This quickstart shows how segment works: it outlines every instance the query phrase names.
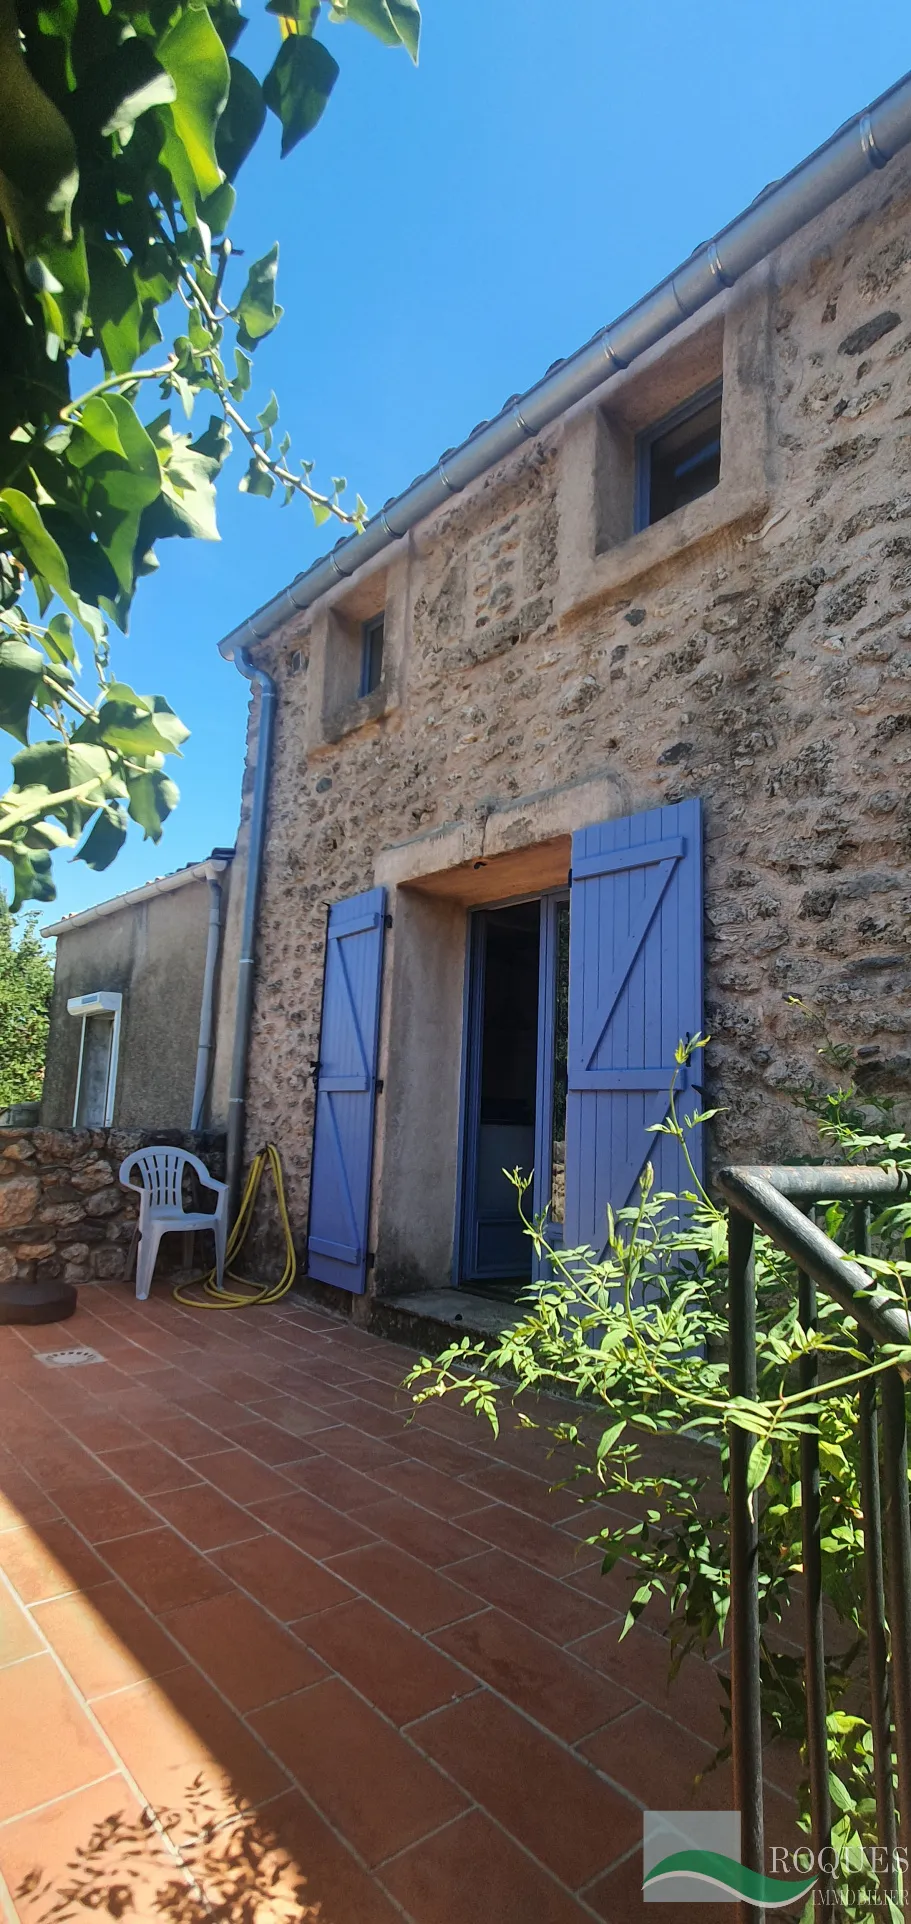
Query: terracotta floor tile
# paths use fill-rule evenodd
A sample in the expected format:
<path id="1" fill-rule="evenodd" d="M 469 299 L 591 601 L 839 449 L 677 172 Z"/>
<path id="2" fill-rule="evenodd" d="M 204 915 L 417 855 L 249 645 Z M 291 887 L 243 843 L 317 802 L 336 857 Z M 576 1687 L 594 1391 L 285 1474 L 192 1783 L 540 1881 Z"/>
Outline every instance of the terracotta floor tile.
<path id="1" fill-rule="evenodd" d="M 471 1473 L 465 1480 L 467 1485 L 540 1519 L 545 1523 L 553 1525 L 563 1520 L 576 1517 L 579 1509 L 578 1495 L 568 1490 L 554 1487 L 570 1470 L 572 1465 L 557 1458 L 547 1463 L 546 1452 L 542 1450 L 547 1472 L 547 1480 L 516 1467 L 498 1463 Z"/>
<path id="2" fill-rule="evenodd" d="M 726 1698 L 721 1678 L 714 1666 L 697 1657 L 685 1658 L 673 1683 L 669 1684 L 670 1650 L 666 1639 L 638 1623 L 620 1642 L 621 1621 L 616 1622 L 572 1645 L 572 1652 L 606 1676 L 648 1702 L 716 1747 L 724 1740 L 723 1708 Z"/>
<path id="3" fill-rule="evenodd" d="M 587 1913 L 480 1812 L 472 1811 L 424 1842 L 411 1848 L 382 1869 L 383 1882 L 416 1924 L 582 1924 Z"/>
<path id="4" fill-rule="evenodd" d="M 202 1474 L 222 1492 L 240 1504 L 251 1505 L 288 1492 L 293 1488 L 286 1477 L 243 1449 L 233 1448 L 196 1464 Z"/>
<path id="5" fill-rule="evenodd" d="M 5 1467 L 0 1478 L 0 1533 L 28 1522 L 37 1526 L 59 1517 L 59 1509 L 33 1479 L 18 1468 L 8 1472 Z"/>
<path id="6" fill-rule="evenodd" d="M 384 1500 L 357 1512 L 357 1520 L 380 1536 L 433 1568 L 458 1561 L 477 1553 L 483 1546 L 482 1541 L 458 1526 L 400 1497 L 389 1496 Z"/>
<path id="7" fill-rule="evenodd" d="M 251 1722 L 328 1819 L 369 1865 L 374 1865 L 442 1825 L 465 1805 L 461 1796 L 436 1770 L 340 1680 L 332 1679 L 254 1714 Z"/>
<path id="8" fill-rule="evenodd" d="M 313 1433 L 310 1440 L 320 1450 L 346 1464 L 353 1469 L 372 1477 L 378 1470 L 401 1462 L 408 1451 L 381 1437 L 364 1433 L 350 1423 L 342 1423 L 328 1429 Z"/>
<path id="9" fill-rule="evenodd" d="M 170 1529 L 162 1529 L 111 1542 L 105 1548 L 106 1559 L 123 1581 L 155 1615 L 222 1592 L 229 1587 L 227 1578 L 211 1563 L 186 1544 Z"/>
<path id="10" fill-rule="evenodd" d="M 396 1724 L 401 1726 L 475 1689 L 474 1681 L 416 1633 L 404 1628 L 370 1602 L 360 1599 L 305 1619 L 292 1626 L 311 1649 Z"/>
<path id="11" fill-rule="evenodd" d="M 414 1423 L 401 1429 L 401 1449 L 405 1454 L 425 1463 L 438 1471 L 453 1477 L 466 1477 L 474 1470 L 480 1470 L 493 1464 L 494 1459 L 481 1448 L 473 1449 L 444 1435 L 439 1435 Z"/>
<path id="12" fill-rule="evenodd" d="M 236 1545 L 215 1554 L 213 1560 L 226 1575 L 254 1596 L 275 1616 L 287 1622 L 319 1612 L 352 1599 L 351 1588 L 317 1562 L 277 1536 L 264 1535 L 251 1541 Z"/>
<path id="13" fill-rule="evenodd" d="M 5 1759 L 15 1758 L 15 1769 L 4 1768 L 0 1775 L 0 1820 L 11 1817 L 109 1774 L 112 1767 L 111 1758 L 50 1655 L 38 1655 L 0 1670 L 0 1724 Z"/>
<path id="14" fill-rule="evenodd" d="M 220 1919 L 254 1916 L 264 1924 L 288 1918 L 299 1924 L 400 1924 L 400 1913 L 298 1791 L 290 1791 L 244 1817 L 199 1848 L 187 1848 L 184 1854 Z"/>
<path id="15" fill-rule="evenodd" d="M 24 1602 L 30 1603 L 76 1590 L 88 1590 L 107 1579 L 109 1574 L 104 1565 L 65 1521 L 54 1521 L 38 1526 L 24 1526 L 0 1534 L 0 1564 Z"/>
<path id="16" fill-rule="evenodd" d="M 169 1915 L 189 1915 L 186 1895 L 178 1900 L 176 1891 L 185 1885 L 189 1895 L 189 1881 L 166 1842 L 143 1825 L 141 1808 L 124 1778 L 118 1772 L 103 1781 L 0 1828 L 0 1870 L 12 1891 L 42 1875 L 32 1900 L 21 1896 L 18 1907 L 24 1924 L 52 1914 L 57 1916 L 101 1918 L 103 1924 L 125 1915 L 135 1920 L 167 1917 L 166 1891 L 174 1893 Z"/>
<path id="17" fill-rule="evenodd" d="M 491 1551 L 450 1566 L 446 1574 L 485 1602 L 495 1605 L 561 1646 L 604 1626 L 613 1615 L 561 1582 L 498 1550 Z"/>
<path id="18" fill-rule="evenodd" d="M 285 1395 L 277 1394 L 263 1397 L 257 1404 L 248 1406 L 246 1413 L 247 1422 L 254 1416 L 260 1421 L 267 1420 L 291 1434 L 305 1438 L 313 1431 L 325 1428 L 329 1419 L 324 1411 L 309 1407 L 295 1398 Z"/>
<path id="19" fill-rule="evenodd" d="M 65 1427 L 87 1450 L 98 1453 L 136 1445 L 140 1440 L 140 1434 L 134 1425 L 119 1416 L 90 1411 L 68 1417 Z"/>
<path id="20" fill-rule="evenodd" d="M 360 1510 L 382 1496 L 383 1492 L 379 1484 L 331 1455 L 319 1454 L 290 1472 L 296 1484 L 307 1490 L 318 1499 L 344 1513 Z"/>
<path id="21" fill-rule="evenodd" d="M 317 1559 L 334 1557 L 371 1541 L 371 1533 L 366 1527 L 342 1515 L 307 1492 L 296 1491 L 293 1495 L 271 1499 L 251 1506 L 263 1525 L 289 1539 Z"/>
<path id="22" fill-rule="evenodd" d="M 121 1536 L 136 1534 L 148 1528 L 154 1528 L 158 1520 L 152 1510 L 133 1493 L 104 1471 L 100 1471 L 92 1481 L 65 1486 L 53 1492 L 53 1498 L 69 1522 L 91 1542 L 96 1544 Z"/>
<path id="23" fill-rule="evenodd" d="M 411 1727 L 410 1735 L 461 1787 L 571 1888 L 578 1889 L 623 1854 L 642 1835 L 640 1810 L 599 1779 L 596 1774 L 508 1706 L 486 1691 L 439 1712 Z"/>
<path id="24" fill-rule="evenodd" d="M 474 1613 L 478 1607 L 475 1597 L 444 1576 L 413 1559 L 394 1545 L 379 1543 L 349 1553 L 334 1560 L 332 1568 L 348 1582 L 414 1629 L 427 1632 Z"/>
<path id="25" fill-rule="evenodd" d="M 351 1399 L 340 1426 L 356 1430 L 357 1434 L 369 1435 L 381 1440 L 388 1440 L 395 1445 L 399 1443 L 404 1454 L 410 1454 L 409 1441 L 410 1433 L 406 1428 L 406 1412 L 385 1408 L 360 1396 Z"/>
<path id="26" fill-rule="evenodd" d="M 145 1432 L 158 1445 L 184 1461 L 231 1448 L 228 1440 L 217 1431 L 192 1416 L 176 1410 L 168 1416 L 154 1418 L 144 1425 Z"/>
<path id="27" fill-rule="evenodd" d="M 75 1594 L 33 1607 L 34 1620 L 60 1658 L 80 1690 L 89 1699 L 151 1677 L 156 1677 L 185 1663 L 184 1656 L 150 1614 L 132 1598 L 119 1582 L 111 1581 L 93 1590 L 87 1597 Z"/>
<path id="28" fill-rule="evenodd" d="M 648 1705 L 639 1704 L 626 1715 L 580 1744 L 579 1749 L 596 1767 L 644 1803 L 660 1809 L 730 1809 L 732 1802 L 732 1781 L 730 1761 L 711 1770 L 715 1749 Z"/>
<path id="29" fill-rule="evenodd" d="M 105 1731 L 154 1809 L 168 1812 L 167 1830 L 178 1839 L 199 1829 L 199 1806 L 193 1784 L 199 1775 L 203 1780 L 204 1798 L 218 1819 L 233 1809 L 249 1808 L 288 1787 L 286 1778 L 258 1742 L 192 1665 L 158 1682 L 148 1681 L 99 1699 L 93 1707 Z"/>
<path id="30" fill-rule="evenodd" d="M 199 1550 L 212 1550 L 258 1535 L 261 1527 L 250 1514 L 207 1483 L 201 1483 L 188 1489 L 158 1495 L 153 1499 L 157 1513 Z"/>
<path id="31" fill-rule="evenodd" d="M 645 1904 L 642 1897 L 642 1852 L 637 1848 L 629 1858 L 593 1885 L 586 1893 L 586 1902 L 606 1924 L 653 1924 L 656 1917 L 660 1919 L 660 1924 L 694 1924 L 696 1908 L 692 1903 L 662 1903 L 659 1912 L 653 1903 Z M 703 1915 L 712 1924 L 737 1924 L 738 1913 L 734 1906 L 714 1903 Z"/>
<path id="32" fill-rule="evenodd" d="M 18 1460 L 19 1470 L 47 1489 L 70 1482 L 85 1480 L 86 1476 L 97 1472 L 97 1464 L 79 1442 L 61 1430 L 52 1439 L 32 1440 L 23 1439 L 14 1452 Z"/>
<path id="33" fill-rule="evenodd" d="M 629 1692 L 601 1676 L 519 1622 L 496 1610 L 490 1610 L 434 1634 L 432 1641 L 482 1681 L 568 1743 L 574 1743 L 634 1707 L 637 1701 Z"/>
<path id="34" fill-rule="evenodd" d="M 595 1558 L 597 1568 L 602 1560 L 598 1553 L 564 1533 L 559 1527 L 549 1525 L 532 1515 L 502 1503 L 492 1501 L 486 1508 L 459 1517 L 462 1527 L 493 1546 L 530 1563 L 550 1576 L 566 1579 L 578 1573 Z"/>
<path id="35" fill-rule="evenodd" d="M 257 1708 L 302 1689 L 326 1676 L 325 1668 L 298 1639 L 281 1628 L 266 1612 L 242 1592 L 234 1591 L 168 1613 L 165 1626 L 226 1698 L 242 1712 Z"/>
<path id="36" fill-rule="evenodd" d="M 247 1408 L 216 1392 L 207 1390 L 203 1383 L 197 1383 L 170 1398 L 170 1410 L 166 1404 L 161 1414 L 172 1414 L 174 1405 L 220 1434 L 229 1436 L 250 1420 L 250 1412 Z"/>
<path id="37" fill-rule="evenodd" d="M 451 1519 L 460 1519 L 465 1512 L 480 1510 L 484 1504 L 484 1495 L 472 1486 L 463 1483 L 421 1461 L 405 1458 L 398 1464 L 377 1474 L 377 1479 L 394 1494 L 408 1499 L 440 1516 Z"/>
<path id="38" fill-rule="evenodd" d="M 128 1449 L 105 1453 L 102 1459 L 108 1468 L 115 1473 L 140 1496 L 149 1496 L 190 1485 L 198 1481 L 196 1473 L 177 1457 L 172 1455 L 152 1441 L 143 1441 Z"/>
<path id="39" fill-rule="evenodd" d="M 28 1614 L 21 1602 L 2 1587 L 0 1591 L 0 1668 L 16 1662 L 39 1651 L 42 1647 Z"/>
<path id="40" fill-rule="evenodd" d="M 259 1418 L 235 1431 L 233 1440 L 239 1451 L 244 1451 L 266 1465 L 279 1468 L 285 1463 L 303 1460 L 309 1447 L 302 1439 L 275 1423 Z"/>

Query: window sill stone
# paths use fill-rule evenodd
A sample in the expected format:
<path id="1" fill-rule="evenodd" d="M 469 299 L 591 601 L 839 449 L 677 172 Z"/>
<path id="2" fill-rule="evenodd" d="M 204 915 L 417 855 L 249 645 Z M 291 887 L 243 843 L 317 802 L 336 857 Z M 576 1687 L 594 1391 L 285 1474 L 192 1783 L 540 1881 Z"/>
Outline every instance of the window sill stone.
<path id="1" fill-rule="evenodd" d="M 593 603 L 618 594 L 638 580 L 675 562 L 680 555 L 696 551 L 739 527 L 763 523 L 769 507 L 767 492 L 751 487 L 739 489 L 725 488 L 723 483 L 714 491 L 604 552 L 591 556 L 583 567 L 565 570 L 559 585 L 557 613 L 562 624 L 570 621 Z"/>

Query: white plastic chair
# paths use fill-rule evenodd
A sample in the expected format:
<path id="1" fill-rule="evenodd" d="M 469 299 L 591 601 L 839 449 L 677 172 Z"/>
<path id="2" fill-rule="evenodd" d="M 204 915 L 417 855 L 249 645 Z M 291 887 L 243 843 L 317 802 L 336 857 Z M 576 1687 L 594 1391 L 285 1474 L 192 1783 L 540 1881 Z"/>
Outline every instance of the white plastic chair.
<path id="1" fill-rule="evenodd" d="M 136 1268 L 136 1298 L 145 1301 L 149 1295 L 161 1237 L 168 1233 L 184 1233 L 195 1230 L 211 1230 L 215 1238 L 217 1286 L 221 1289 L 223 1282 L 227 1237 L 227 1186 L 213 1179 L 200 1159 L 182 1149 L 171 1146 L 145 1148 L 130 1155 L 120 1165 L 119 1180 L 122 1185 L 140 1192 L 139 1239 Z M 214 1213 L 188 1212 L 183 1205 L 183 1177 L 187 1167 L 193 1169 L 203 1186 L 216 1192 L 218 1200 Z M 133 1170 L 138 1170 L 141 1180 L 137 1182 L 130 1179 Z"/>

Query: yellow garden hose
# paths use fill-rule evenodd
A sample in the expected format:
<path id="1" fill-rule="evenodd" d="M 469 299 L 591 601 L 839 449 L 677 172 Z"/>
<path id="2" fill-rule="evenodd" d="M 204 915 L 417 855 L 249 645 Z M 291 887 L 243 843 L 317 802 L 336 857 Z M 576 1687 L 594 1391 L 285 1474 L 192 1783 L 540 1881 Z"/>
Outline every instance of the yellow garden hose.
<path id="1" fill-rule="evenodd" d="M 214 1268 L 203 1277 L 176 1286 L 173 1291 L 174 1298 L 186 1306 L 204 1309 L 241 1308 L 275 1303 L 290 1290 L 295 1279 L 297 1266 L 287 1209 L 278 1149 L 271 1143 L 258 1151 L 252 1162 L 236 1219 L 228 1239 L 223 1287 L 218 1287 Z M 278 1283 L 257 1282 L 242 1276 L 232 1268 L 232 1262 L 239 1254 L 249 1231 L 261 1179 L 267 1163 L 271 1170 L 285 1242 L 285 1264 Z M 185 1293 L 200 1288 L 203 1296 Z"/>

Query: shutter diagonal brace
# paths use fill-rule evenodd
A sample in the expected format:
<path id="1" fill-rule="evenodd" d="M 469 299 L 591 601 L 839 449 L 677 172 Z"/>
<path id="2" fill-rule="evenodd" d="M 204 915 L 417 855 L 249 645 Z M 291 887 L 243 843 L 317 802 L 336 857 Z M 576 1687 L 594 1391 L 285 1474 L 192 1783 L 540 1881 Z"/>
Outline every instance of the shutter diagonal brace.
<path id="1" fill-rule="evenodd" d="M 680 856 L 675 853 L 658 863 L 648 878 L 645 896 L 636 925 L 630 930 L 618 963 L 606 989 L 604 999 L 591 1023 L 588 1033 L 583 1035 L 579 1059 L 573 1066 L 574 1074 L 570 1087 L 593 1087 L 590 1078 L 599 1074 L 591 1067 L 613 1015 L 618 1001 L 665 893 Z M 675 1064 L 666 1069 L 658 1065 L 654 1072 L 657 1077 L 666 1079 L 668 1088 L 674 1075 Z M 625 1085 L 615 1078 L 624 1076 L 622 1071 L 604 1071 L 611 1079 L 610 1086 L 619 1088 Z M 678 1087 L 682 1085 L 678 1068 Z M 609 859 L 605 864 L 605 872 L 609 865 Z M 660 1080 L 657 1086 L 666 1086 Z"/>

